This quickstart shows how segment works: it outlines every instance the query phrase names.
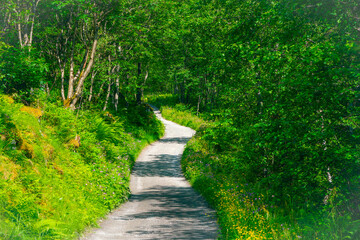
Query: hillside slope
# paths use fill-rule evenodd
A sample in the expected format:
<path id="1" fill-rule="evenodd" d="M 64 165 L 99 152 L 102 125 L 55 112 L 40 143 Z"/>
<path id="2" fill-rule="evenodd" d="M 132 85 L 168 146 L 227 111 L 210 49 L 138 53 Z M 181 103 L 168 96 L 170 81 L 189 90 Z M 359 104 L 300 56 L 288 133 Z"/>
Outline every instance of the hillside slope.
<path id="1" fill-rule="evenodd" d="M 16 103 L 8 96 L 0 95 L 0 239 L 73 239 L 87 226 L 95 224 L 96 220 L 107 213 L 116 206 L 127 200 L 129 193 L 129 176 L 136 156 L 146 144 L 160 137 L 163 132 L 163 127 L 146 105 L 132 106 L 115 116 L 108 112 L 100 112 L 88 111 L 74 112 L 64 108 L 60 104 L 47 102 L 44 95 L 39 97 L 44 100 L 39 100 L 31 107 Z"/>

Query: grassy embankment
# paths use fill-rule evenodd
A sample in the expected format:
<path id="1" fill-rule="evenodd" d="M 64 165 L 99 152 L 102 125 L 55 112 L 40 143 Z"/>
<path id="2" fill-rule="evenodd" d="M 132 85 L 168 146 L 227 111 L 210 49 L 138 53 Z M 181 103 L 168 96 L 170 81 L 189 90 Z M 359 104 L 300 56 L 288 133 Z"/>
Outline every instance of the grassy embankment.
<path id="1" fill-rule="evenodd" d="M 330 204 L 320 211 L 309 212 L 309 209 L 304 209 L 294 205 L 290 201 L 277 199 L 277 197 L 268 193 L 266 189 L 261 189 L 254 184 L 250 184 L 245 181 L 234 167 L 237 160 L 231 155 L 231 146 L 226 150 L 220 151 L 215 148 L 205 132 L 214 127 L 220 127 L 225 128 L 230 126 L 217 126 L 217 122 L 207 122 L 196 116 L 192 109 L 180 104 L 176 104 L 176 98 L 169 95 L 162 95 L 158 96 L 148 96 L 149 102 L 160 107 L 163 117 L 183 125 L 196 129 L 198 134 L 187 144 L 182 160 L 182 167 L 184 174 L 194 188 L 202 194 L 217 212 L 218 220 L 222 234 L 222 239 L 339 239 L 359 239 L 359 221 L 351 220 L 350 215 L 342 215 L 337 212 L 338 207 Z"/>
<path id="2" fill-rule="evenodd" d="M 159 108 L 163 117 L 171 121 L 173 121 L 181 125 L 189 127 L 195 130 L 197 130 L 207 122 L 194 114 L 194 110 L 185 105 L 181 104 L 177 104 L 177 97 L 167 94 L 165 95 L 150 95 L 145 98 L 145 100 Z"/>
<path id="3" fill-rule="evenodd" d="M 95 226 L 97 220 L 122 203 L 126 201 L 129 195 L 129 177 L 134 162 L 138 154 L 144 146 L 158 138 L 163 134 L 163 128 L 152 112 L 148 111 L 146 106 L 134 106 L 115 115 L 108 112 L 86 111 L 74 112 L 64 108 L 61 103 L 53 103 L 46 101 L 44 96 L 29 107 L 15 102 L 12 98 L 5 95 L 0 95 L 0 239 L 4 240 L 25 239 L 75 239 L 86 227 Z"/>

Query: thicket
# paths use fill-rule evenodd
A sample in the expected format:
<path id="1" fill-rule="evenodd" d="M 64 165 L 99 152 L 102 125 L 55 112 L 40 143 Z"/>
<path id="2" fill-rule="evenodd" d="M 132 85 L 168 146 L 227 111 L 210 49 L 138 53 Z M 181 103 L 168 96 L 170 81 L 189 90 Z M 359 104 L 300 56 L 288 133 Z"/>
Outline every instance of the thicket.
<path id="1" fill-rule="evenodd" d="M 358 238 L 359 214 L 360 165 L 359 158 L 359 112 L 358 95 L 360 59 L 359 54 L 359 5 L 354 1 L 317 1 L 313 0 L 295 1 L 244 1 L 196 1 L 188 3 L 184 16 L 176 26 L 181 30 L 171 56 L 182 56 L 181 60 L 176 61 L 170 75 L 173 85 L 167 89 L 175 94 L 180 103 L 188 104 L 193 111 L 214 123 L 200 132 L 202 151 L 195 147 L 187 161 L 206 169 L 206 164 L 211 165 L 211 171 L 229 177 L 234 184 L 248 184 L 261 193 L 269 206 L 276 206 L 294 222 L 312 222 L 313 232 L 305 230 L 300 236 L 311 238 Z M 235 231 L 229 238 L 245 237 Z M 196 168 L 190 164 L 189 170 Z M 343 225 L 349 222 L 348 228 Z"/>
<path id="2" fill-rule="evenodd" d="M 132 167 L 139 152 L 146 144 L 159 138 L 163 132 L 163 127 L 146 105 L 135 106 L 129 111 L 124 111 L 120 113 L 101 112 L 93 110 L 74 112 L 63 107 L 61 102 L 53 102 L 46 100 L 45 93 L 38 93 L 35 101 L 29 107 L 17 102 L 7 95 L 0 95 L 0 239 L 76 239 L 86 227 L 95 226 L 98 219 L 128 199 L 129 193 L 129 180 Z"/>
<path id="3" fill-rule="evenodd" d="M 234 150 L 230 148 L 226 151 L 214 148 L 214 141 L 205 136 L 210 132 L 213 139 L 221 136 L 213 134 L 219 126 L 226 127 L 220 120 L 208 121 L 202 120 L 202 124 L 194 138 L 187 144 L 181 163 L 185 177 L 189 180 L 193 187 L 203 195 L 216 211 L 222 234 L 221 239 L 359 239 L 359 229 L 360 225 L 359 216 L 357 212 L 359 192 L 355 189 L 352 197 L 346 196 L 338 192 L 324 196 L 321 204 L 314 206 L 305 201 L 305 204 L 296 202 L 293 197 L 289 194 L 281 198 L 268 188 L 264 188 L 260 182 L 253 182 L 246 179 L 247 172 L 243 169 L 236 171 L 237 166 L 241 160 L 237 158 Z M 163 116 L 180 124 L 185 123 L 189 126 L 193 125 L 182 119 L 185 114 L 187 120 L 198 119 L 196 112 L 193 107 L 177 103 L 171 99 L 178 99 L 178 96 L 170 95 L 160 95 L 158 99 L 154 96 L 150 98 L 153 104 L 157 102 L 165 110 Z M 210 114 L 202 113 L 201 118 L 211 118 Z M 223 148 L 229 147 L 225 142 Z"/>

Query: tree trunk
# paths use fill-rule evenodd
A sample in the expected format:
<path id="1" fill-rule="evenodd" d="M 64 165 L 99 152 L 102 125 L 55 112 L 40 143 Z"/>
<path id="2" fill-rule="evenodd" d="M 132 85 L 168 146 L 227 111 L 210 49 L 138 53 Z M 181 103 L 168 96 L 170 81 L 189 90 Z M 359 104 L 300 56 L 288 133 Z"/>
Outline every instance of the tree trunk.
<path id="1" fill-rule="evenodd" d="M 18 31 L 18 35 L 20 47 L 23 48 L 24 46 L 22 36 L 22 31 L 21 24 L 19 23 L 17 25 Z M 18 21 L 21 22 L 19 21 L 21 20 L 19 16 Z"/>
<path id="2" fill-rule="evenodd" d="M 65 90 L 64 86 L 65 78 L 65 64 L 61 65 L 60 63 L 61 80 L 61 96 L 63 101 L 65 101 L 66 97 L 65 99 Z"/>
<path id="3" fill-rule="evenodd" d="M 105 82 L 105 80 L 101 85 L 99 89 L 99 91 L 97 95 L 97 97 L 98 99 L 103 91 L 103 89 Z"/>
<path id="4" fill-rule="evenodd" d="M 103 111 L 106 111 L 108 103 L 109 98 L 110 96 L 111 90 L 112 80 L 110 79 L 108 86 L 106 99 L 105 102 L 103 109 Z"/>
<path id="5" fill-rule="evenodd" d="M 91 50 L 90 54 L 90 58 L 88 61 L 87 56 L 88 56 L 88 52 L 86 53 L 85 62 L 79 75 L 79 77 L 75 93 L 69 98 L 67 99 L 71 101 L 70 106 L 71 109 L 75 109 L 75 105 L 79 99 L 81 95 L 85 79 L 86 79 L 90 72 L 94 63 L 96 50 L 97 48 L 98 41 L 98 37 L 97 28 L 96 30 Z"/>
<path id="6" fill-rule="evenodd" d="M 118 111 L 119 97 L 119 91 L 120 93 L 119 88 L 120 88 L 119 77 L 117 77 L 115 81 L 115 87 L 116 87 L 114 99 L 115 100 L 114 103 L 116 113 Z"/>
<path id="7" fill-rule="evenodd" d="M 31 47 L 32 46 L 34 27 L 35 18 L 38 4 L 39 4 L 40 0 L 36 0 L 33 2 L 26 6 L 21 6 L 20 2 L 18 1 L 17 5 L 18 9 L 14 9 L 14 11 L 18 17 L 18 20 L 17 27 L 19 43 L 21 48 L 27 47 Z M 21 23 L 24 22 L 23 24 Z"/>
<path id="8" fill-rule="evenodd" d="M 72 97 L 73 96 L 74 86 L 74 46 L 72 46 L 70 61 L 69 78 L 68 90 L 67 99 L 68 103 L 64 105 L 67 107 L 66 105 L 69 105 Z M 74 41 L 74 36 L 73 39 L 73 45 L 75 44 Z"/>
<path id="9" fill-rule="evenodd" d="M 32 17 L 32 22 L 31 24 L 29 37 L 28 46 L 32 46 L 33 37 L 33 33 L 34 27 L 35 16 Z"/>
<path id="10" fill-rule="evenodd" d="M 89 97 L 88 101 L 91 102 L 93 94 L 93 87 L 95 76 L 97 75 L 97 71 L 93 71 L 91 77 L 91 84 L 89 92 Z"/>

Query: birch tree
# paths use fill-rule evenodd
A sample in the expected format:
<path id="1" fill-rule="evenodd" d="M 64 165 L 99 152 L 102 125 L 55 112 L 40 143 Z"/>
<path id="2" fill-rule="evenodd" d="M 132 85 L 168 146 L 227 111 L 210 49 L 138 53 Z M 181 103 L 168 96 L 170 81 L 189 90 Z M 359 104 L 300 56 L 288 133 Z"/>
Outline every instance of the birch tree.
<path id="1" fill-rule="evenodd" d="M 91 72 L 96 58 L 99 40 L 106 32 L 106 25 L 111 25 L 111 21 L 107 18 L 115 7 L 118 2 L 117 0 L 111 1 L 89 1 L 85 2 L 80 0 L 74 0 L 65 2 L 61 1 L 53 1 L 53 8 L 57 30 L 55 35 L 48 40 L 55 46 L 51 51 L 57 62 L 59 69 L 61 81 L 61 96 L 64 101 L 65 107 L 69 107 L 74 110 L 77 103 L 82 95 L 84 84 Z"/>
<path id="2" fill-rule="evenodd" d="M 41 0 L 5 0 L 0 8 L 1 14 L 1 30 L 0 37 L 4 36 L 7 31 L 11 28 L 15 30 L 18 39 L 18 43 L 21 48 L 30 47 L 32 46 L 34 33 L 34 27 L 37 17 L 38 7 Z"/>

